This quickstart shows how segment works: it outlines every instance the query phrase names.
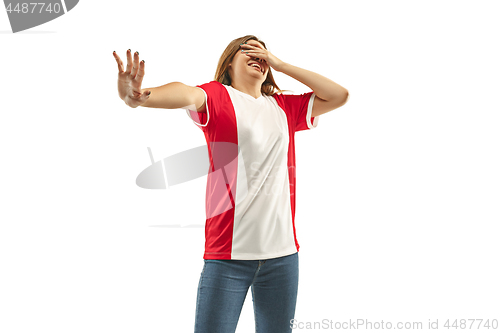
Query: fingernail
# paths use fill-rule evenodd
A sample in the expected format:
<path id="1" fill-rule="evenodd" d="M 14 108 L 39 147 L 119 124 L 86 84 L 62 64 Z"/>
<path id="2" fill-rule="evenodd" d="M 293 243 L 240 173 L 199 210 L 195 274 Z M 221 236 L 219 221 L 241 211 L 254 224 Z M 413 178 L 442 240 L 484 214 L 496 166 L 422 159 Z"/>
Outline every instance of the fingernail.
<path id="1" fill-rule="evenodd" d="M 142 60 L 143 63 L 145 63 L 145 60 Z"/>
<path id="2" fill-rule="evenodd" d="M 138 55 L 139 55 L 139 52 L 138 51 L 134 52 Z"/>
<path id="3" fill-rule="evenodd" d="M 131 52 L 131 49 L 129 49 L 127 50 Z"/>
<path id="4" fill-rule="evenodd" d="M 151 90 L 147 95 L 147 96 L 151 95 Z"/>

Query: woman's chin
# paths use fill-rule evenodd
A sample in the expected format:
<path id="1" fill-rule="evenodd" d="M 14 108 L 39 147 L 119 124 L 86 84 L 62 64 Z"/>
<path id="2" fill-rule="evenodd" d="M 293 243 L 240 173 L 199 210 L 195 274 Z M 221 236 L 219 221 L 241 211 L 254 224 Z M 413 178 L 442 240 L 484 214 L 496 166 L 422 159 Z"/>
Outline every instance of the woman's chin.
<path id="1" fill-rule="evenodd" d="M 265 78 L 262 73 L 255 71 L 255 73 L 250 73 L 249 75 L 252 79 L 259 80 L 263 82 L 265 81 Z"/>

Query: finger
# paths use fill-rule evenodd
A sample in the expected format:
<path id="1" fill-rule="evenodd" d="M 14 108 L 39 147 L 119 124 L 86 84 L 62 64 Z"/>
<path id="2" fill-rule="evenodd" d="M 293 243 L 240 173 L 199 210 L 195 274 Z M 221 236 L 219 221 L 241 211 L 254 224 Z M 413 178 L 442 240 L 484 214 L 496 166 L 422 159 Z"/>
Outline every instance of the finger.
<path id="1" fill-rule="evenodd" d="M 258 52 L 262 52 L 260 50 L 254 49 L 242 49 L 241 52 L 245 54 Z"/>
<path id="2" fill-rule="evenodd" d="M 144 90 L 142 93 L 140 88 L 138 89 L 134 87 L 134 88 L 131 92 L 131 97 L 136 98 L 134 99 L 138 99 L 143 96 L 141 95 L 146 95 L 151 94 L 151 90 Z"/>
<path id="3" fill-rule="evenodd" d="M 268 50 L 258 48 L 254 46 L 248 46 L 250 47 L 243 48 L 242 47 L 241 52 L 245 53 L 248 52 L 259 52 L 264 53 Z"/>
<path id="4" fill-rule="evenodd" d="M 246 44 L 242 44 L 244 45 L 248 45 L 253 46 L 258 48 L 263 49 L 263 48 L 262 44 L 254 40 L 248 40 Z"/>
<path id="5" fill-rule="evenodd" d="M 146 92 L 145 90 L 144 94 L 143 92 L 141 96 L 139 99 L 142 103 L 140 104 L 144 103 L 147 99 L 149 99 L 151 92 L 151 91 Z"/>
<path id="6" fill-rule="evenodd" d="M 145 72 L 145 62 L 146 61 L 142 60 L 139 65 L 139 68 L 136 76 L 135 79 L 140 88 L 141 84 L 142 86 L 142 82 Z"/>
<path id="7" fill-rule="evenodd" d="M 132 60 L 131 49 L 128 49 L 127 52 L 127 62 L 126 73 L 129 74 L 131 73 L 132 65 Z"/>
<path id="8" fill-rule="evenodd" d="M 123 63 L 119 56 L 117 55 L 115 51 L 113 51 L 113 55 L 115 59 L 117 62 L 119 73 L 120 74 L 122 74 L 124 72 L 123 67 Z"/>
<path id="9" fill-rule="evenodd" d="M 239 46 L 243 49 L 257 49 L 257 46 L 248 44 L 243 44 Z"/>
<path id="10" fill-rule="evenodd" d="M 244 52 L 247 56 L 248 56 L 261 59 L 265 59 L 266 58 L 265 53 L 260 51 L 254 50 L 248 50 Z"/>
<path id="11" fill-rule="evenodd" d="M 143 103 L 150 97 L 151 91 L 145 91 L 142 93 L 138 91 L 133 91 L 132 94 L 131 98 L 138 101 L 141 105 Z"/>
<path id="12" fill-rule="evenodd" d="M 133 65 L 131 73 L 132 79 L 134 79 L 137 74 L 139 66 L 139 53 L 137 50 L 134 54 Z"/>

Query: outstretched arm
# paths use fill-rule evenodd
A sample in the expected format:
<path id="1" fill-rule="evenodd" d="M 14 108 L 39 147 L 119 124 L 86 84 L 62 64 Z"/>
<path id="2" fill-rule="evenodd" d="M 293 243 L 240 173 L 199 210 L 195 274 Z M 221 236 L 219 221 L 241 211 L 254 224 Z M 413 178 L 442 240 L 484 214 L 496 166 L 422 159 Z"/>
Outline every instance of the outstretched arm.
<path id="1" fill-rule="evenodd" d="M 194 111 L 195 108 L 197 111 L 204 110 L 205 96 L 201 89 L 186 85 L 180 82 L 172 82 L 158 87 L 141 89 L 141 93 L 151 91 L 151 94 L 144 104 L 140 105 L 144 107 L 172 109 L 183 108 L 188 108 Z"/>
<path id="2" fill-rule="evenodd" d="M 313 104 L 312 117 L 321 115 L 337 108 L 345 104 L 349 97 L 349 93 L 347 89 L 327 78 L 317 73 L 300 68 L 284 62 L 265 49 L 257 41 L 250 40 L 241 46 L 248 56 L 264 59 L 274 70 L 281 72 L 299 81 L 312 89 L 316 96 L 316 98 Z"/>

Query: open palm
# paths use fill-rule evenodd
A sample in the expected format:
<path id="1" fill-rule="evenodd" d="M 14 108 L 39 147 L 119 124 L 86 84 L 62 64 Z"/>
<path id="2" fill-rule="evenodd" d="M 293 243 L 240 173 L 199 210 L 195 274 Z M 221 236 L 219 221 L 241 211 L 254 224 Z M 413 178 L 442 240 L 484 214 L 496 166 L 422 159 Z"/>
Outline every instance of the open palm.
<path id="1" fill-rule="evenodd" d="M 130 48 L 127 52 L 127 65 L 126 70 L 124 70 L 123 63 L 119 56 L 114 51 L 113 53 L 118 65 L 118 93 L 120 98 L 129 106 L 133 108 L 144 104 L 149 97 L 150 92 L 148 91 L 141 92 L 141 86 L 145 71 L 145 64 L 144 60 L 139 62 L 139 52 L 134 52 L 134 57 L 133 61 Z"/>

